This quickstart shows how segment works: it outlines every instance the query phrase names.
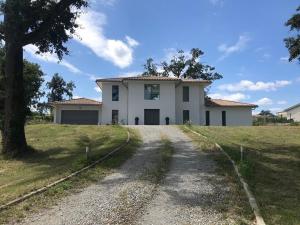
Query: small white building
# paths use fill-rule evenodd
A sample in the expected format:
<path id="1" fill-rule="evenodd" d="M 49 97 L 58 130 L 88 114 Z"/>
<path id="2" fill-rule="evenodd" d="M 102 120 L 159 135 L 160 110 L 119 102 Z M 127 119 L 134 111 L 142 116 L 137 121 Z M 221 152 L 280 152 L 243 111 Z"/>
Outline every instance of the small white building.
<path id="1" fill-rule="evenodd" d="M 288 119 L 291 119 L 296 122 L 300 122 L 300 103 L 298 104 L 297 104 L 286 109 L 281 112 L 278 112 L 277 115 L 280 116 L 284 117 Z"/>
<path id="2" fill-rule="evenodd" d="M 252 110 L 257 105 L 216 99 L 205 99 L 204 88 L 211 84 L 211 81 L 201 80 L 182 79 L 170 77 L 142 76 L 136 77 L 98 79 L 96 82 L 102 91 L 102 103 L 83 98 L 60 102 L 54 102 L 54 123 L 81 124 L 117 124 L 115 123 L 134 125 L 155 125 L 178 124 L 183 124 L 187 122 L 200 125 L 228 126 L 247 126 L 252 125 Z"/>

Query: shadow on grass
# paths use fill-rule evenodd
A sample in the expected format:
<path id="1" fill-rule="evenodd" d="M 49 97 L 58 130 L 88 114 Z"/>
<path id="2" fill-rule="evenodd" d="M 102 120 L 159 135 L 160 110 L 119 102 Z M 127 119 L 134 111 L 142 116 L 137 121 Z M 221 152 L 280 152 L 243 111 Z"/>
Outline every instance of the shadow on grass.
<path id="1" fill-rule="evenodd" d="M 253 148 L 251 149 L 246 149 L 245 158 L 244 156 L 245 161 L 240 164 L 240 152 L 238 146 L 228 145 L 224 144 L 222 146 L 240 166 L 241 172 L 246 179 L 256 197 L 263 214 L 263 216 L 268 224 L 300 224 L 300 152 L 300 145 L 292 144 L 280 144 L 276 145 L 269 142 L 260 142 L 259 145 L 263 145 L 265 147 L 258 150 Z M 246 164 L 246 168 L 242 166 Z"/>

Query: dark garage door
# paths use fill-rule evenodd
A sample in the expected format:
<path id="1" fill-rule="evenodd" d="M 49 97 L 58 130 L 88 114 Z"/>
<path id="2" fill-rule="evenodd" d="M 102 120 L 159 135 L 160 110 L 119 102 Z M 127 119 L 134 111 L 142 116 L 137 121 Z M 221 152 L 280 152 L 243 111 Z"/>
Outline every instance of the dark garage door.
<path id="1" fill-rule="evenodd" d="M 158 109 L 144 109 L 144 124 L 147 125 L 159 125 L 160 123 L 160 110 Z"/>
<path id="2" fill-rule="evenodd" d="M 94 110 L 62 110 L 61 113 L 61 123 L 64 124 L 84 124 L 89 125 L 98 124 L 98 111 Z"/>

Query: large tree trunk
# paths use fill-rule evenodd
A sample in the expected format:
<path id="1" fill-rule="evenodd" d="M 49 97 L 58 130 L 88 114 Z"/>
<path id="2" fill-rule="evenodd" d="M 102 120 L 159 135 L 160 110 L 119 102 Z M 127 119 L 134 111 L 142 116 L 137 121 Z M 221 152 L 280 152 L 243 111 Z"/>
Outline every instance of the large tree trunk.
<path id="1" fill-rule="evenodd" d="M 5 95 L 4 116 L 3 139 L 2 143 L 3 145 L 3 154 L 11 156 L 15 156 L 27 151 L 27 146 L 24 129 L 25 121 L 25 106 L 23 80 L 23 63 L 22 34 L 22 26 L 20 14 L 18 14 L 18 1 L 7 0 L 7 9 L 4 16 L 5 28 L 5 50 L 6 54 L 5 71 Z"/>
<path id="2" fill-rule="evenodd" d="M 22 46 L 15 45 L 15 43 L 6 43 L 6 54 L 5 77 L 5 90 L 6 94 L 5 99 L 5 106 L 3 138 L 3 152 L 7 155 L 15 156 L 26 151 L 27 147 L 24 128 L 25 122 L 24 90 L 23 83 L 23 53 Z"/>

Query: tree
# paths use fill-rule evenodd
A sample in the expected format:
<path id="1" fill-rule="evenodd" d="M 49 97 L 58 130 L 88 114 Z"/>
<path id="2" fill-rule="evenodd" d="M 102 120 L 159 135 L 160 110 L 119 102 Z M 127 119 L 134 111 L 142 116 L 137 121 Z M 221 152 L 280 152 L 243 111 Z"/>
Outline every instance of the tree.
<path id="1" fill-rule="evenodd" d="M 44 75 L 43 71 L 41 70 L 39 65 L 34 63 L 31 63 L 26 60 L 23 60 L 23 72 L 24 76 L 23 85 L 25 91 L 24 96 L 25 106 L 24 110 L 27 116 L 31 113 L 31 108 L 36 107 L 37 104 L 39 99 L 43 96 L 44 96 L 44 92 L 41 89 L 42 84 L 44 81 L 43 77 Z M 0 81 L 1 79 L 0 86 L 0 129 L 3 130 L 4 107 L 5 92 L 4 85 L 4 76 L 5 54 L 5 49 L 0 47 L 0 69 Z"/>
<path id="2" fill-rule="evenodd" d="M 192 48 L 189 54 L 185 54 L 184 50 L 178 50 L 176 54 L 175 53 L 170 62 L 164 61 L 160 64 L 162 71 L 157 73 L 157 64 L 154 64 L 153 59 L 149 58 L 144 66 L 145 71 L 142 75 L 146 76 L 152 75 L 157 76 L 174 76 L 180 78 L 197 79 L 210 80 L 214 80 L 221 79 L 222 75 L 216 72 L 214 67 L 200 63 L 200 57 L 204 54 L 201 50 L 197 48 Z"/>
<path id="3" fill-rule="evenodd" d="M 144 64 L 145 73 L 144 71 L 143 76 L 159 76 L 159 73 L 158 73 L 156 64 L 154 64 L 154 60 L 152 58 L 148 58 L 150 59 L 147 59 L 146 64 Z"/>
<path id="4" fill-rule="evenodd" d="M 261 112 L 257 115 L 263 116 L 274 117 L 275 115 L 273 113 L 272 114 L 270 110 L 261 110 Z"/>
<path id="5" fill-rule="evenodd" d="M 5 41 L 5 93 L 4 116 L 3 140 L 2 142 L 4 154 L 13 156 L 27 151 L 27 144 L 24 131 L 25 117 L 25 104 L 23 80 L 23 46 L 32 44 L 38 47 L 38 53 L 43 53 L 47 52 L 56 53 L 59 59 L 62 59 L 63 55 L 68 53 L 68 48 L 64 45 L 75 32 L 75 28 L 79 26 L 76 23 L 76 19 L 79 15 L 81 7 L 87 7 L 87 0 L 34 0 L 2 0 L 0 9 L 4 16 L 4 21 L 0 23 L 0 36 L 1 40 Z"/>
<path id="6" fill-rule="evenodd" d="M 65 96 L 69 97 L 70 100 L 73 96 L 73 93 L 72 93 L 75 87 L 76 87 L 73 81 L 71 81 L 67 83 L 64 80 L 58 73 L 55 73 L 50 82 L 46 82 L 48 83 L 46 85 L 49 90 L 49 93 L 47 94 L 48 102 L 61 101 L 65 99 Z"/>
<path id="7" fill-rule="evenodd" d="M 300 12 L 300 7 L 298 7 L 296 11 L 298 12 L 292 16 L 285 24 L 286 26 L 290 27 L 290 31 L 294 31 L 298 33 L 293 37 L 289 37 L 284 39 L 285 45 L 287 48 L 289 52 L 289 61 L 291 61 L 295 59 L 298 59 L 300 62 L 300 37 L 299 33 L 300 29 L 300 15 L 299 10 Z"/>
<path id="8" fill-rule="evenodd" d="M 37 108 L 37 106 L 39 99 L 45 95 L 45 92 L 41 90 L 41 87 L 44 81 L 44 77 L 43 79 L 44 74 L 39 65 L 35 63 L 28 62 L 27 60 L 24 60 L 24 69 L 23 73 L 24 79 L 24 89 L 25 105 L 26 115 L 29 115 L 31 113 L 31 109 L 33 108 Z"/>

